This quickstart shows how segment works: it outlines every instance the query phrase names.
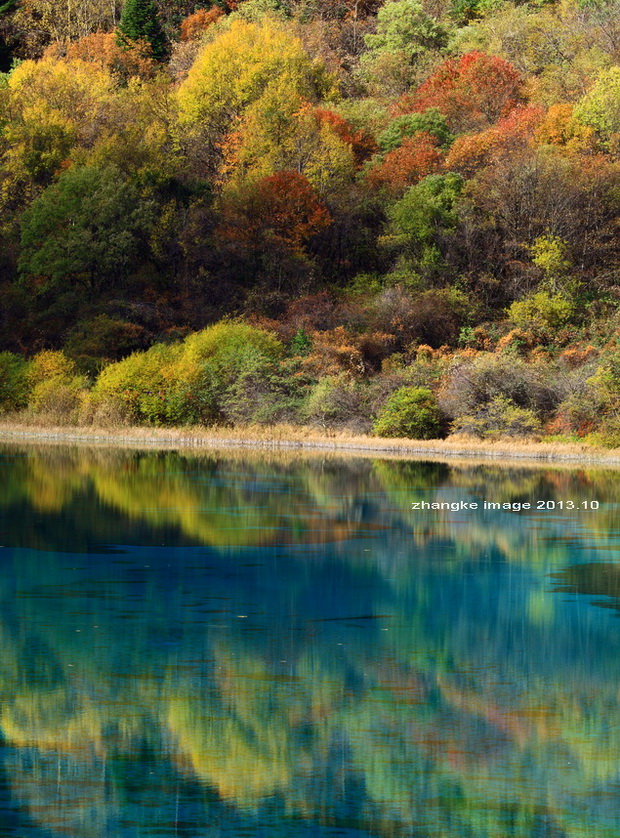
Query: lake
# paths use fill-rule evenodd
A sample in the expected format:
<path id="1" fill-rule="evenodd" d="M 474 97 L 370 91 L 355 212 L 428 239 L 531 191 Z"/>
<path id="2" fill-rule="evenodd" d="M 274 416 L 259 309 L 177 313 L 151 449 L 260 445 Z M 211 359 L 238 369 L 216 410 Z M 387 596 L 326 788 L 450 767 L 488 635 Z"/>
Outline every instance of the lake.
<path id="1" fill-rule="evenodd" d="M 620 472 L 543 466 L 527 467 L 325 456 L 132 450 L 8 445 L 0 446 L 0 835 L 15 838 L 143 838 L 273 838 L 280 835 L 307 838 L 572 838 L 620 836 Z"/>

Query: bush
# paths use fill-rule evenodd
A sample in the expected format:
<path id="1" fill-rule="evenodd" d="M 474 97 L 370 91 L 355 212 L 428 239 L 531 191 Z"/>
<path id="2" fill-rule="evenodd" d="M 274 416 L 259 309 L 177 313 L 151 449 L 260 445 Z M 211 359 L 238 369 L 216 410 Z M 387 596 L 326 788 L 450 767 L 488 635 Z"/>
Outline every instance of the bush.
<path id="1" fill-rule="evenodd" d="M 335 427 L 346 428 L 359 432 L 366 432 L 370 430 L 371 424 L 369 418 L 368 392 L 364 385 L 351 379 L 345 375 L 323 377 L 318 381 L 309 394 L 303 409 L 303 414 L 305 418 L 324 427 Z"/>
<path id="2" fill-rule="evenodd" d="M 255 382 L 265 381 L 274 370 L 274 363 L 283 353 L 283 345 L 270 333 L 245 324 L 224 321 L 191 335 L 182 344 L 168 345 L 158 344 L 145 352 L 133 354 L 122 361 L 109 365 L 100 375 L 93 392 L 94 400 L 114 402 L 130 420 L 158 425 L 199 423 L 210 424 L 227 418 L 225 404 L 231 407 L 231 400 L 226 393 L 242 378 L 248 385 L 252 376 Z"/>
<path id="3" fill-rule="evenodd" d="M 447 375 L 439 395 L 439 404 L 447 415 L 453 418 L 476 412 L 477 408 L 486 404 L 500 395 L 522 408 L 549 408 L 559 401 L 541 378 L 540 370 L 519 357 L 484 353 L 473 359 L 456 358 Z"/>
<path id="4" fill-rule="evenodd" d="M 430 389 L 422 387 L 402 387 L 391 396 L 380 412 L 373 426 L 373 433 L 378 436 L 387 437 L 405 437 L 415 439 L 432 439 L 442 435 L 442 416 L 433 393 Z"/>
<path id="5" fill-rule="evenodd" d="M 533 411 L 519 406 L 509 398 L 503 395 L 497 395 L 487 403 L 480 406 L 473 413 L 457 417 L 450 428 L 453 433 L 462 433 L 471 434 L 482 438 L 497 436 L 521 436 L 528 437 L 538 435 L 541 431 L 540 422 Z"/>
<path id="6" fill-rule="evenodd" d="M 299 376 L 298 362 L 294 359 L 283 362 L 267 362 L 259 358 L 256 365 L 248 364 L 226 388 L 219 401 L 219 408 L 224 419 L 233 423 L 247 423 L 270 424 L 277 422 L 294 422 L 298 420 L 307 385 L 303 376 Z"/>
<path id="7" fill-rule="evenodd" d="M 507 311 L 508 317 L 517 327 L 526 331 L 530 330 L 550 338 L 556 331 L 569 323 L 574 315 L 574 303 L 562 294 L 554 294 L 541 290 L 522 300 L 513 303 Z"/>
<path id="8" fill-rule="evenodd" d="M 60 351 L 45 350 L 34 356 L 29 365 L 27 374 L 30 388 L 29 397 L 29 406 L 36 414 L 45 415 L 62 424 L 75 422 L 83 393 L 87 389 L 88 383 L 86 377 L 77 375 L 75 363 Z"/>
<path id="9" fill-rule="evenodd" d="M 121 361 L 109 365 L 101 373 L 93 389 L 93 398 L 100 410 L 104 403 L 108 403 L 110 410 L 126 416 L 130 420 L 139 422 L 144 421 L 154 424 L 163 424 L 170 420 L 170 380 L 170 370 L 180 354 L 181 345 L 169 346 L 157 344 L 145 352 L 134 353 Z"/>
<path id="10" fill-rule="evenodd" d="M 44 350 L 33 357 L 28 369 L 28 378 L 31 386 L 35 387 L 40 384 L 53 378 L 59 377 L 63 379 L 69 379 L 76 374 L 76 368 L 74 363 L 62 351 Z"/>
<path id="11" fill-rule="evenodd" d="M 0 411 L 12 411 L 21 409 L 27 406 L 30 384 L 28 375 L 29 363 L 22 358 L 10 352 L 0 352 Z"/>
<path id="12" fill-rule="evenodd" d="M 75 424 L 78 420 L 78 416 L 83 396 L 87 391 L 87 379 L 82 376 L 65 377 L 57 376 L 46 381 L 42 381 L 34 388 L 30 403 L 35 413 L 46 416 L 60 424 Z"/>

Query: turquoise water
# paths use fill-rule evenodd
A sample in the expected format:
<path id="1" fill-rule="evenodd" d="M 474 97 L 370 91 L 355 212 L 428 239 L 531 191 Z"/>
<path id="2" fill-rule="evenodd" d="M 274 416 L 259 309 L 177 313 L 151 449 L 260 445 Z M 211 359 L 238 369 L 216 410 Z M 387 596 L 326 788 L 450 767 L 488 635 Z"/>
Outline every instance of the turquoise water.
<path id="1" fill-rule="evenodd" d="M 119 451 L 4 446 L 0 459 L 0 835 L 21 838 L 134 836 L 356 838 L 363 836 L 569 838 L 620 836 L 620 472 L 348 459 Z M 542 504 L 543 509 L 411 509 L 421 503 Z"/>

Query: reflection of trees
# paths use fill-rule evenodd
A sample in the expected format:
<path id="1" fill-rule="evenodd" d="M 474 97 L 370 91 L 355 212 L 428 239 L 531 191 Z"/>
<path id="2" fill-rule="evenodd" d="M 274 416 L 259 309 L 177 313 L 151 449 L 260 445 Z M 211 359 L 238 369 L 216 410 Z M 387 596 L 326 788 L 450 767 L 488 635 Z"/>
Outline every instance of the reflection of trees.
<path id="1" fill-rule="evenodd" d="M 211 817 L 260 818 L 262 812 L 337 826 L 352 824 L 373 836 L 577 837 L 618 832 L 618 815 L 599 803 L 616 788 L 620 734 L 618 691 L 620 629 L 600 621 L 602 611 L 568 612 L 548 589 L 547 571 L 565 566 L 577 550 L 612 546 L 594 513 L 578 519 L 595 531 L 575 527 L 563 538 L 561 521 L 543 517 L 527 530 L 519 516 L 498 514 L 463 524 L 463 516 L 445 512 L 415 520 L 408 511 L 412 497 L 486 496 L 495 500 L 580 496 L 615 502 L 618 489 L 603 471 L 575 474 L 545 469 L 504 474 L 501 469 L 376 461 L 303 461 L 296 469 L 267 458 L 249 464 L 202 455 L 42 451 L 11 459 L 0 497 L 7 514 L 3 543 L 24 538 L 9 519 L 16 510 L 36 509 L 45 543 L 54 544 L 54 526 L 77 516 L 83 544 L 125 542 L 158 543 L 206 545 L 211 551 L 178 550 L 173 568 L 162 552 L 133 553 L 74 560 L 79 569 L 62 577 L 66 557 L 23 550 L 5 553 L 5 572 L 0 579 L 0 725 L 13 794 L 39 825 L 53 834 L 63 826 L 85 836 L 122 833 L 118 818 L 129 808 L 136 824 L 171 823 L 177 798 L 203 824 Z M 614 564 L 575 566 L 554 578 L 559 590 L 617 597 L 620 589 Z M 274 556 L 277 548 L 284 558 L 268 566 L 285 588 L 283 594 L 246 566 Z M 239 620 L 234 599 L 254 602 L 254 612 Z M 335 619 L 317 619 L 330 595 Z M 199 575 L 199 562 L 214 565 L 210 575 Z M 64 786 L 60 802 L 53 794 L 59 775 Z M 245 518 L 235 513 L 242 504 L 252 504 Z"/>

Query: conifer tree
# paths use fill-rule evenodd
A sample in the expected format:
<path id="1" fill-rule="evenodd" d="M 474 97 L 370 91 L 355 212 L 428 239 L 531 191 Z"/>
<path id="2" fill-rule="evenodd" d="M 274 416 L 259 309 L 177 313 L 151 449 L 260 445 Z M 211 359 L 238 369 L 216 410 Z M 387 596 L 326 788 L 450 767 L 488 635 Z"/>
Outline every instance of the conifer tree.
<path id="1" fill-rule="evenodd" d="M 166 38 L 161 23 L 158 10 L 154 0 L 126 0 L 118 27 L 118 41 L 120 45 L 125 45 L 129 41 L 143 41 L 150 45 L 153 58 L 160 61 L 167 55 Z"/>

